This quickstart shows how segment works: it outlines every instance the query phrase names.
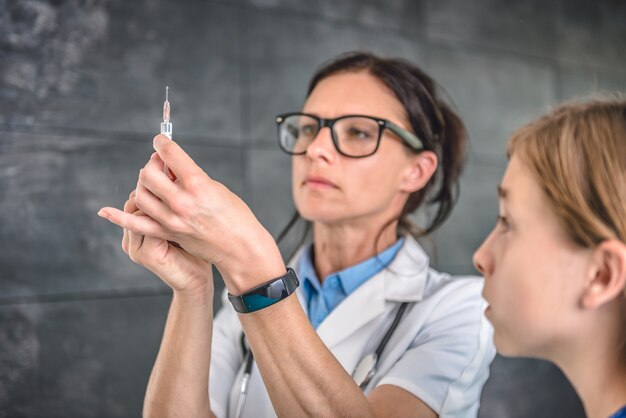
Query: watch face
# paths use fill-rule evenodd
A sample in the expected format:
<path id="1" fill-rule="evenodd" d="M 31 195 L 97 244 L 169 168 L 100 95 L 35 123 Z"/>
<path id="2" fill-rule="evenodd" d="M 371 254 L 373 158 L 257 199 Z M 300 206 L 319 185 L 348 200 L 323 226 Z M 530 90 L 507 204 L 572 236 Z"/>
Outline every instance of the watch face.
<path id="1" fill-rule="evenodd" d="M 293 269 L 287 267 L 287 272 L 285 275 L 245 292 L 239 296 L 234 296 L 229 293 L 228 297 L 236 311 L 242 313 L 247 313 L 256 311 L 262 309 L 288 297 L 299 285 L 299 281 Z"/>
<path id="2" fill-rule="evenodd" d="M 280 299 L 284 298 L 288 296 L 287 290 L 283 281 L 281 280 L 270 283 L 266 289 L 266 297 L 273 299 Z"/>
<path id="3" fill-rule="evenodd" d="M 243 297 L 243 301 L 246 307 L 249 312 L 255 311 L 261 309 L 279 301 L 288 296 L 288 293 L 284 283 L 282 280 L 277 280 L 247 294 Z"/>

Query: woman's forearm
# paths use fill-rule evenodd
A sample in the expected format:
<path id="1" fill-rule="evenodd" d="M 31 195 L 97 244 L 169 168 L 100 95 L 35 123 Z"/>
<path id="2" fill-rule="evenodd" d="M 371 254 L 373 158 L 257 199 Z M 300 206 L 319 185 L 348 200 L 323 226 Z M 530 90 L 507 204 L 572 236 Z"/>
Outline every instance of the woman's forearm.
<path id="1" fill-rule="evenodd" d="M 256 360 L 276 412 L 279 417 L 331 416 L 336 417 L 368 417 L 374 415 L 368 400 L 314 331 L 300 306 L 296 297 L 293 295 L 279 303 L 254 313 L 240 315 L 240 319 Z"/>
<path id="2" fill-rule="evenodd" d="M 211 417 L 208 393 L 208 380 L 210 361 L 213 312 L 212 291 L 201 291 L 191 295 L 187 294 L 174 293 L 168 316 L 160 349 L 150 377 L 144 401 L 143 417 Z"/>
<path id="3" fill-rule="evenodd" d="M 328 349 L 312 327 L 295 294 L 284 300 L 256 312 L 238 315 L 276 413 L 280 417 L 305 417 L 309 416 L 338 417 L 373 417 L 373 411 L 367 399 L 351 377 Z M 240 264 L 236 275 L 230 270 L 221 271 L 226 285 L 232 293 L 238 294 L 272 277 L 277 277 L 284 274 L 285 266 L 273 241 L 263 241 L 241 253 L 248 255 L 248 262 Z"/>

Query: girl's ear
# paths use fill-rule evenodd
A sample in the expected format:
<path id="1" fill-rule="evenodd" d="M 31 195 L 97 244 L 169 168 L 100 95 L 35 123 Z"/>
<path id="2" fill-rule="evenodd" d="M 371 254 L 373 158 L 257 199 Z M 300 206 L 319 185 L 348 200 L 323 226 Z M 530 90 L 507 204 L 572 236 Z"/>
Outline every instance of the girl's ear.
<path id="1" fill-rule="evenodd" d="M 624 293 L 626 286 L 626 244 L 616 239 L 612 239 L 601 242 L 594 251 L 591 266 L 582 297 L 582 306 L 587 309 L 596 309 L 614 300 L 619 297 L 624 297 Z"/>
<path id="2" fill-rule="evenodd" d="M 437 169 L 438 161 L 437 155 L 431 151 L 423 151 L 418 154 L 412 156 L 412 164 L 407 168 L 401 185 L 401 189 L 403 192 L 410 193 L 417 191 L 424 187 L 432 177 Z"/>

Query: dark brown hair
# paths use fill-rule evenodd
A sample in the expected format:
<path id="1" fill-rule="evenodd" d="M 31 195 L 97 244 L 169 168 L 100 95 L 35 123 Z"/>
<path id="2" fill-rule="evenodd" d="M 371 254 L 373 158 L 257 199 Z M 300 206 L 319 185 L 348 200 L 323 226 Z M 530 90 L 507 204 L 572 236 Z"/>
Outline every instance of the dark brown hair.
<path id="1" fill-rule="evenodd" d="M 366 52 L 352 52 L 340 56 L 320 68 L 314 75 L 308 87 L 307 97 L 321 80 L 337 73 L 366 71 L 378 79 L 391 90 L 404 108 L 412 130 L 424 143 L 426 149 L 436 152 L 439 159 L 437 172 L 424 188 L 411 194 L 406 202 L 399 219 L 399 228 L 412 232 L 415 228 L 407 217 L 425 202 L 436 207 L 434 216 L 419 235 L 424 235 L 433 231 L 445 221 L 453 208 L 458 196 L 458 181 L 464 162 L 467 137 L 464 125 L 458 116 L 447 104 L 442 101 L 435 81 L 415 65 L 402 59 L 386 59 Z"/>
<path id="2" fill-rule="evenodd" d="M 432 78 L 415 65 L 403 59 L 383 58 L 368 52 L 349 52 L 339 56 L 321 66 L 312 77 L 307 92 L 307 98 L 319 82 L 326 78 L 339 73 L 365 71 L 377 78 L 395 95 L 405 110 L 411 129 L 423 142 L 426 150 L 436 152 L 438 159 L 438 169 L 425 187 L 409 195 L 398 219 L 398 234 L 408 233 L 417 238 L 428 235 L 442 224 L 449 216 L 458 198 L 459 190 L 458 181 L 464 165 L 467 145 L 467 132 L 462 121 L 451 107 L 441 96 L 441 89 Z M 429 205 L 434 209 L 433 214 L 425 227 L 421 228 L 410 221 L 409 216 L 425 204 Z M 278 243 L 282 240 L 299 218 L 297 211 L 278 237 Z M 299 244 L 304 242 L 311 225 L 308 222 Z"/>
<path id="3" fill-rule="evenodd" d="M 309 83 L 307 97 L 321 80 L 337 73 L 365 71 L 382 81 L 393 93 L 403 106 L 412 131 L 423 141 L 425 148 L 436 153 L 439 160 L 437 170 L 425 187 L 411 194 L 403 208 L 398 221 L 399 232 L 408 232 L 417 237 L 429 234 L 436 229 L 448 218 L 458 197 L 459 186 L 458 182 L 465 160 L 465 151 L 467 140 L 467 132 L 459 116 L 442 100 L 438 86 L 432 78 L 415 65 L 402 59 L 382 58 L 368 52 L 351 52 L 339 56 L 318 69 Z M 417 210 L 424 202 L 435 207 L 434 215 L 424 229 L 419 229 L 408 219 L 409 215 Z"/>

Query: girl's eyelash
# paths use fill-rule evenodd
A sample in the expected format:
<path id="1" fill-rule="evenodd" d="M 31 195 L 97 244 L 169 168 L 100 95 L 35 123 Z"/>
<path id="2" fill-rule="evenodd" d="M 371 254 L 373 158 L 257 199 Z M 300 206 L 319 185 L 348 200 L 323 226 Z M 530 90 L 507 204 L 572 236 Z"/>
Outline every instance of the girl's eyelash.
<path id="1" fill-rule="evenodd" d="M 506 226 L 510 225 L 508 223 L 508 219 L 506 217 L 499 215 L 498 215 L 497 219 L 498 223 L 502 224 L 502 225 Z"/>

